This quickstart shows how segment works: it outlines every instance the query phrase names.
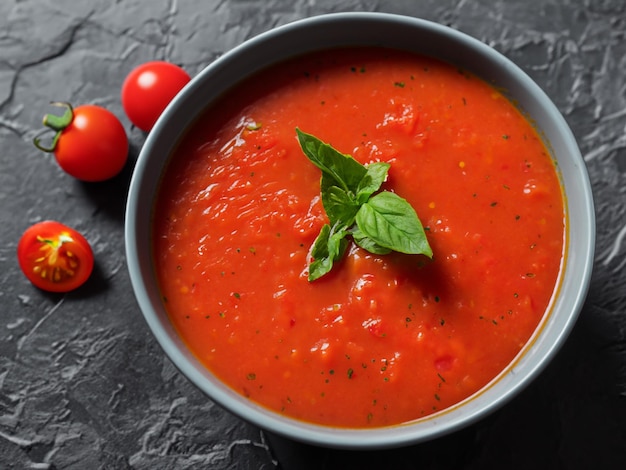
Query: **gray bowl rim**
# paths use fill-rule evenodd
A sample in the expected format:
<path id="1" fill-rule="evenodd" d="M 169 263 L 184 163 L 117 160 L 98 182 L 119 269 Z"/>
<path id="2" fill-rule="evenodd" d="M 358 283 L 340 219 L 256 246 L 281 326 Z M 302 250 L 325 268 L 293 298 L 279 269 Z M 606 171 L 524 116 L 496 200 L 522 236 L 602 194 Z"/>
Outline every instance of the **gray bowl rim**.
<path id="1" fill-rule="evenodd" d="M 350 449 L 372 449 L 396 447 L 419 443 L 453 432 L 471 424 L 503 406 L 539 375 L 566 340 L 583 306 L 592 275 L 595 241 L 595 215 L 590 181 L 576 141 L 564 118 L 546 94 L 529 76 L 510 60 L 486 44 L 464 33 L 428 20 L 389 13 L 350 12 L 325 14 L 295 21 L 260 34 L 235 47 L 204 68 L 171 102 L 147 137 L 136 163 L 129 189 L 125 219 L 125 236 L 127 263 L 132 287 L 142 314 L 156 340 L 179 371 L 212 400 L 239 417 L 263 429 L 285 437 L 320 446 Z M 556 157 L 565 195 L 567 225 L 566 261 L 560 284 L 552 300 L 550 311 L 529 343 L 507 369 L 480 391 L 458 405 L 420 420 L 390 427 L 367 429 L 345 429 L 312 424 L 286 417 L 251 402 L 215 379 L 185 347 L 169 322 L 156 285 L 149 246 L 152 200 L 157 189 L 162 168 L 176 143 L 194 117 L 190 107 L 197 113 L 210 106 L 212 100 L 236 84 L 231 81 L 233 76 L 246 77 L 276 62 L 319 49 L 359 45 L 404 48 L 441 59 L 467 69 L 504 90 L 536 124 L 548 140 L 547 144 Z M 423 41 L 417 50 L 407 39 L 434 39 Z"/>

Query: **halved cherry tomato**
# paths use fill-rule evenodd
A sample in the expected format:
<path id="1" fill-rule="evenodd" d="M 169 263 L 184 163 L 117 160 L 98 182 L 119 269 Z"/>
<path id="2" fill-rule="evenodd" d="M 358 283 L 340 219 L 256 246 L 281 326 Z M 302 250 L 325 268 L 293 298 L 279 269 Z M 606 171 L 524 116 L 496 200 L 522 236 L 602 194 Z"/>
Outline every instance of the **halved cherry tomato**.
<path id="1" fill-rule="evenodd" d="M 170 102 L 190 80 L 190 76 L 181 68 L 171 63 L 163 61 L 153 61 L 142 64 L 131 71 L 124 81 L 121 92 L 121 99 L 124 110 L 131 122 L 143 131 L 149 132 L 159 117 Z"/>
<path id="2" fill-rule="evenodd" d="M 89 277 L 94 267 L 94 258 L 92 250 L 87 240 L 77 231 L 65 225 L 55 221 L 43 221 L 33 225 L 24 232 L 18 243 L 17 254 L 19 264 L 23 272 L 32 284 L 41 289 L 52 292 L 66 292 L 79 288 Z"/>
<path id="3" fill-rule="evenodd" d="M 40 144 L 39 138 L 34 138 L 34 144 L 40 149 L 46 152 L 53 152 L 59 165 L 65 172 L 78 179 L 89 182 L 104 181 L 117 175 L 123 168 L 126 163 L 128 155 L 128 139 L 125 131 L 119 119 L 111 112 L 104 108 L 94 105 L 83 105 L 73 109 L 69 103 L 55 102 L 51 105 L 66 107 L 63 117 L 50 114 L 44 115 L 43 124 L 57 132 L 50 147 L 45 147 Z"/>

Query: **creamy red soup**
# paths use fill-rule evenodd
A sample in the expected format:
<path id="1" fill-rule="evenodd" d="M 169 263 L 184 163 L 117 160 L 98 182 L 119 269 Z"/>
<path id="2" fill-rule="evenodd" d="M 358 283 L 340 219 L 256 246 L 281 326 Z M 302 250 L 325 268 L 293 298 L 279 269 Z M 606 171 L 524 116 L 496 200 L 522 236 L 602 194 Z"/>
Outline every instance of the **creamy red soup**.
<path id="1" fill-rule="evenodd" d="M 418 419 L 453 406 L 478 391 L 509 366 L 539 326 L 558 282 L 564 243 L 564 208 L 561 188 L 553 160 L 532 125 L 500 92 L 475 76 L 441 62 L 404 52 L 369 48 L 327 51 L 304 56 L 273 67 L 239 85 L 199 119 L 179 143 L 164 174 L 154 213 L 153 237 L 155 269 L 169 316 L 178 333 L 198 359 L 225 383 L 254 402 L 292 418 L 339 427 L 379 427 Z M 392 164 L 383 189 L 398 193 L 417 210 L 434 254 L 432 260 L 420 255 L 373 255 L 354 245 L 330 273 L 311 283 L 307 279 L 310 246 L 327 219 L 320 200 L 320 172 L 302 153 L 295 134 L 298 127 L 365 164 L 382 161 Z"/>

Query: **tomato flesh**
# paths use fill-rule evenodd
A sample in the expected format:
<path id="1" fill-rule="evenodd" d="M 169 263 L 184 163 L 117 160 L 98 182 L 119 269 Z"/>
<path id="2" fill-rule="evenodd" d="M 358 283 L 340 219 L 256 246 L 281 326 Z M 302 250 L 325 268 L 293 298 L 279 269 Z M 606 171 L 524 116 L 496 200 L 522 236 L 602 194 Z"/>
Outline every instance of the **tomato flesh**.
<path id="1" fill-rule="evenodd" d="M 41 289 L 52 292 L 67 292 L 75 289 L 82 285 L 89 277 L 93 269 L 94 263 L 93 253 L 87 240 L 79 233 L 73 229 L 55 221 L 46 221 L 35 224 L 26 230 L 20 239 L 17 250 L 18 260 L 22 271 L 32 284 Z"/>

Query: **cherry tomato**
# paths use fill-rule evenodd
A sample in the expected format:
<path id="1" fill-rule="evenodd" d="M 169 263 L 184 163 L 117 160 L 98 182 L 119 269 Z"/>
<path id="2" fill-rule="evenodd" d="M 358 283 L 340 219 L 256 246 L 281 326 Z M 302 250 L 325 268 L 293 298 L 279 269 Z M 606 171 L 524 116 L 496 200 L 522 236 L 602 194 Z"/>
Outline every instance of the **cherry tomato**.
<path id="1" fill-rule="evenodd" d="M 142 64 L 131 71 L 124 81 L 121 92 L 121 99 L 124 110 L 131 122 L 143 131 L 149 132 L 159 117 L 170 102 L 190 80 L 190 76 L 181 68 L 171 63 L 162 61 L 153 61 Z"/>
<path id="2" fill-rule="evenodd" d="M 18 261 L 22 271 L 32 284 L 41 289 L 52 292 L 66 292 L 79 288 L 89 277 L 94 267 L 94 258 L 92 250 L 87 240 L 79 233 L 73 229 L 55 221 L 43 221 L 33 225 L 24 232 L 18 243 L 17 250 Z"/>
<path id="3" fill-rule="evenodd" d="M 34 139 L 35 145 L 40 149 L 47 152 L 53 152 L 58 163 L 65 172 L 78 179 L 89 182 L 104 181 L 117 175 L 123 168 L 126 163 L 128 155 L 128 138 L 120 121 L 113 113 L 104 108 L 93 105 L 84 105 L 73 109 L 69 103 L 60 103 L 56 102 L 52 105 L 66 107 L 65 115 L 61 116 L 49 114 L 44 116 L 43 124 L 56 132 L 51 148 L 40 145 L 39 137 Z"/>

